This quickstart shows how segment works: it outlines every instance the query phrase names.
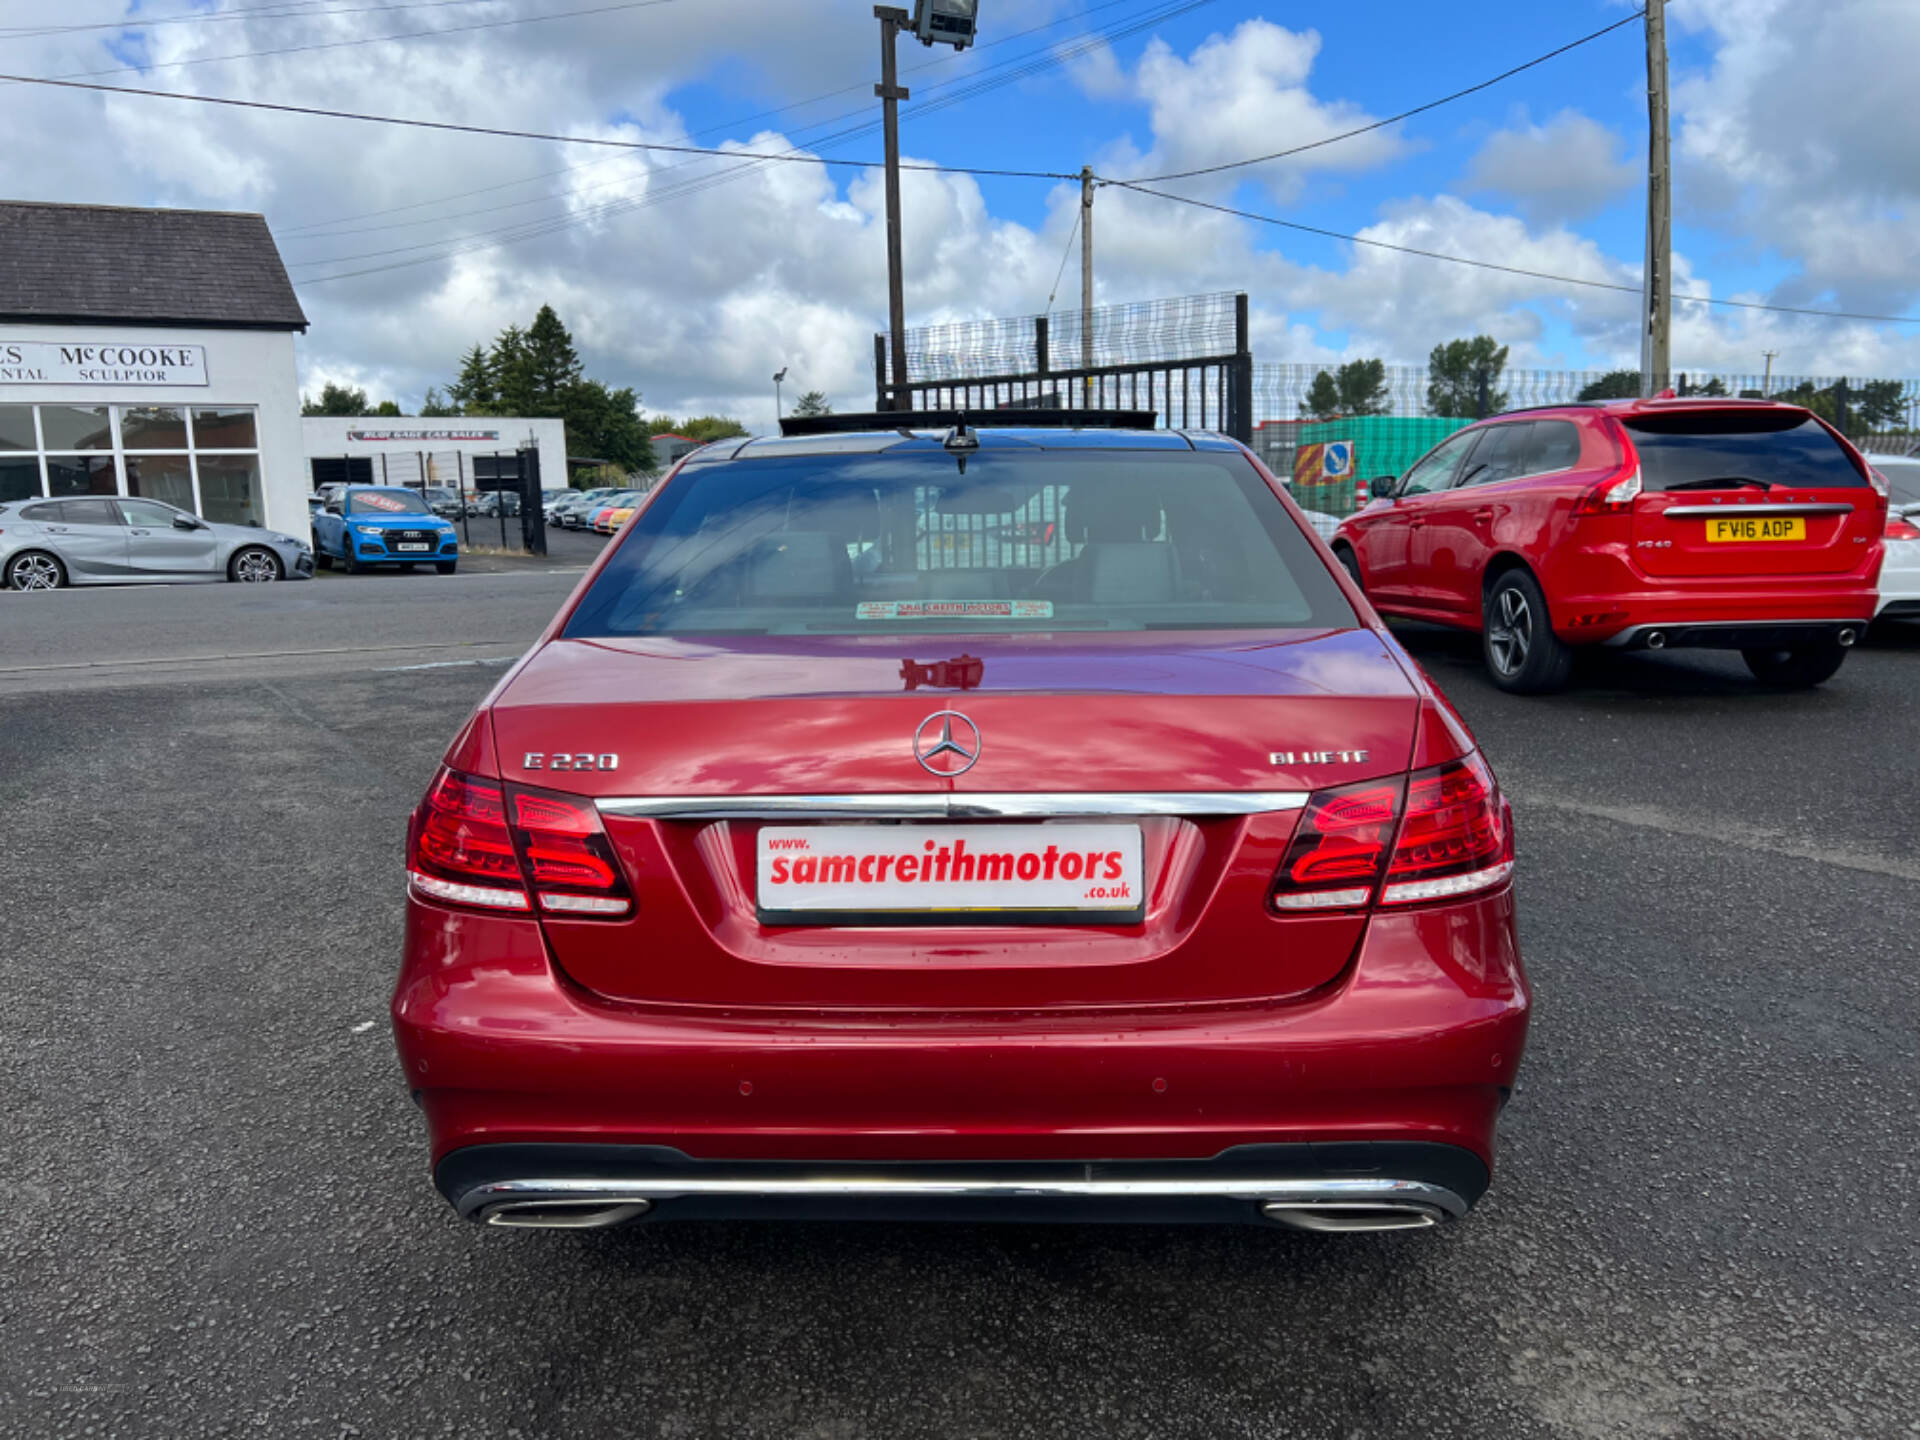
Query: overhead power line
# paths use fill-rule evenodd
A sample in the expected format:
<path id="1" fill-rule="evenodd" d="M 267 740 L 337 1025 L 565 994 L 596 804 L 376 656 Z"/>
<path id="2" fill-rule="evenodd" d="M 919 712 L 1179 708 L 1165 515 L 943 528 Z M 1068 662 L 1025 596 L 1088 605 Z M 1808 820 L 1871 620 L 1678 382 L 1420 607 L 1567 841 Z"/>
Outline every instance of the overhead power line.
<path id="1" fill-rule="evenodd" d="M 184 24 L 201 25 L 239 20 L 322 19 L 342 15 L 391 12 L 425 8 L 498 3 L 498 0 L 407 0 L 391 5 L 325 6 L 322 0 L 277 0 L 273 3 L 177 15 L 148 17 L 130 16 L 115 21 L 36 27 L 0 27 L 0 39 L 21 39 L 107 30 L 116 31 L 147 29 Z"/>
<path id="2" fill-rule="evenodd" d="M 1212 202 L 1152 189 L 1132 181 L 1108 180 L 1103 183 L 1178 203 L 1295 231 L 1387 251 L 1528 278 L 1639 296 L 1643 294 L 1642 286 L 1546 272 L 1388 242 L 1283 219 Z M 1890 324 L 1920 324 L 1920 316 L 1887 315 L 1779 305 L 1676 293 L 1673 301 L 1754 311 Z"/>
<path id="3" fill-rule="evenodd" d="M 358 112 L 55 78 L 0 73 L 0 81 L 83 91 L 167 99 L 193 103 L 418 128 L 448 132 L 635 151 L 682 154 L 743 161 L 754 160 L 794 162 L 867 169 L 881 168 L 882 160 L 838 159 L 790 152 L 770 154 L 681 145 L 513 129 Z M 902 169 L 981 176 L 1059 180 L 1078 179 L 1074 174 L 1001 168 L 951 166 L 924 162 L 909 162 Z"/>
<path id="4" fill-rule="evenodd" d="M 678 0 L 620 0 L 616 3 L 583 9 L 521 16 L 406 32 L 396 32 L 211 56 L 77 72 L 53 78 L 64 80 L 127 74 L 145 74 L 158 71 L 255 58 L 265 58 L 403 40 L 438 37 L 674 4 Z"/>
<path id="5" fill-rule="evenodd" d="M 278 231 L 283 237 L 322 231 L 337 234 L 357 233 L 338 230 L 339 226 L 430 207 L 595 168 L 613 161 L 598 160 L 541 172 L 518 179 L 367 212 L 357 213 Z M 933 58 L 902 68 L 904 74 L 912 75 L 955 63 L 967 55 L 975 55 L 1135 0 L 1103 0 L 1080 11 L 972 47 L 971 51 L 945 50 Z M 691 137 L 697 139 L 738 129 L 773 116 L 787 113 L 870 88 L 870 79 L 697 130 Z M 486 3 L 486 0 L 436 0 L 436 3 Z M 538 199 L 564 198 L 578 191 L 564 191 Z M 457 216 L 430 217 L 414 223 L 423 224 Z M 822 125 L 836 123 L 843 116 L 817 122 Z M 629 183 L 624 179 L 612 183 Z"/>
<path id="6" fill-rule="evenodd" d="M 1379 120 L 1318 140 L 1263 155 L 1186 170 L 1147 176 L 1130 177 L 1127 182 L 1111 181 L 1107 183 L 1158 183 L 1209 175 L 1283 159 L 1376 131 L 1483 91 L 1622 28 L 1635 23 L 1645 14 L 1645 10 L 1637 10 L 1626 17 L 1468 87 Z"/>

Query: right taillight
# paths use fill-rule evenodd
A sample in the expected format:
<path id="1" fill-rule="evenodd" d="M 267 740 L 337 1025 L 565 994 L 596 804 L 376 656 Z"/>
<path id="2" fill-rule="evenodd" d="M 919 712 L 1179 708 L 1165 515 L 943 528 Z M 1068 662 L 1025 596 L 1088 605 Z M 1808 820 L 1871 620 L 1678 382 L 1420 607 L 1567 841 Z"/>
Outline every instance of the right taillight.
<path id="1" fill-rule="evenodd" d="M 568 795 L 509 787 L 442 768 L 416 812 L 410 831 L 408 863 L 410 885 L 420 896 L 444 903 L 498 911 L 529 912 L 536 902 L 543 913 L 616 919 L 632 912 L 632 897 L 591 801 Z"/>
<path id="2" fill-rule="evenodd" d="M 1288 913 L 1363 909 L 1371 904 L 1400 905 L 1452 898 L 1499 886 L 1513 873 L 1513 837 L 1510 811 L 1482 758 L 1475 754 L 1398 779 L 1364 783 L 1316 793 L 1307 804 L 1274 883 L 1272 905 Z"/>
<path id="3" fill-rule="evenodd" d="M 1883 537 L 1888 540 L 1920 540 L 1920 526 L 1916 526 L 1912 521 L 1903 517 L 1893 516 L 1887 520 Z"/>
<path id="4" fill-rule="evenodd" d="M 1604 480 L 1583 496 L 1574 509 L 1577 515 L 1621 514 L 1630 511 L 1634 500 L 1643 490 L 1643 477 L 1636 457 L 1625 468 Z"/>

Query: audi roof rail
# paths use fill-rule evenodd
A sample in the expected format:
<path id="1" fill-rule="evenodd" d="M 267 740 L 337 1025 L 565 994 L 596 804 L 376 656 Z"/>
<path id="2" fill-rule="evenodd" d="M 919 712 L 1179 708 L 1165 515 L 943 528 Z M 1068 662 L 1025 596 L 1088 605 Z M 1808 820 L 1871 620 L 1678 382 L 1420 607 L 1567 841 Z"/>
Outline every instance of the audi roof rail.
<path id="1" fill-rule="evenodd" d="M 960 425 L 968 428 L 1127 429 L 1150 430 L 1156 428 L 1157 412 L 1150 409 L 1093 410 L 1089 409 L 1014 408 L 965 411 L 955 410 L 919 410 L 780 417 L 781 435 L 791 437 L 894 430 L 947 430 Z"/>

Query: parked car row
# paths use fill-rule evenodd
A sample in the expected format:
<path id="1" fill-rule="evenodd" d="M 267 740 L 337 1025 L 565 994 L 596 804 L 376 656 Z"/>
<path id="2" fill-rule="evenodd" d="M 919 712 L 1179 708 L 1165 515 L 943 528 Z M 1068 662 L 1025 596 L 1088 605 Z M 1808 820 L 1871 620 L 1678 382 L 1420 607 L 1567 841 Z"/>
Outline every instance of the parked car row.
<path id="1" fill-rule="evenodd" d="M 1541 694 L 1565 684 L 1577 648 L 1738 650 L 1757 679 L 1780 686 L 1812 686 L 1832 677 L 1877 613 L 1920 611 L 1919 529 L 1889 504 L 1890 480 L 1836 430 L 1805 408 L 1768 401 L 1666 397 L 1547 407 L 1498 415 L 1453 433 L 1400 476 L 1371 482 L 1372 502 L 1338 525 L 1332 550 L 1379 612 L 1479 631 L 1490 676 L 1503 690 Z M 1900 568 L 1881 576 L 1889 545 L 1898 546 Z"/>

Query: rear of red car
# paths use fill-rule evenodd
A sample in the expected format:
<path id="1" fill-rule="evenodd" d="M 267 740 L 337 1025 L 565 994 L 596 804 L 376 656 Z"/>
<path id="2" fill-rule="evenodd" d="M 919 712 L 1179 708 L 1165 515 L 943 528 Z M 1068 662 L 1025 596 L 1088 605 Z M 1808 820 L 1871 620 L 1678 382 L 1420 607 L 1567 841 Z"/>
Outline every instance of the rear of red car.
<path id="1" fill-rule="evenodd" d="M 496 690 L 458 739 L 411 823 L 406 958 L 393 1005 L 402 1063 L 431 1126 L 436 1182 L 462 1214 L 500 1224 L 585 1225 L 679 1216 L 914 1214 L 1278 1221 L 1316 1229 L 1398 1228 L 1458 1217 L 1488 1184 L 1495 1126 L 1524 1047 L 1528 997 L 1513 926 L 1511 815 L 1471 737 L 1337 576 L 1287 504 L 1239 448 L 1161 434 L 1007 433 L 767 442 L 688 465 L 661 488 L 534 651 Z"/>
<path id="2" fill-rule="evenodd" d="M 1633 648 L 1713 647 L 1752 651 L 1843 650 L 1857 640 L 1874 613 L 1887 503 L 1865 461 L 1845 438 L 1801 407 L 1764 403 L 1692 400 L 1632 402 L 1610 408 L 1595 417 L 1614 442 L 1618 466 L 1578 496 L 1542 569 L 1541 581 L 1562 638 Z"/>

